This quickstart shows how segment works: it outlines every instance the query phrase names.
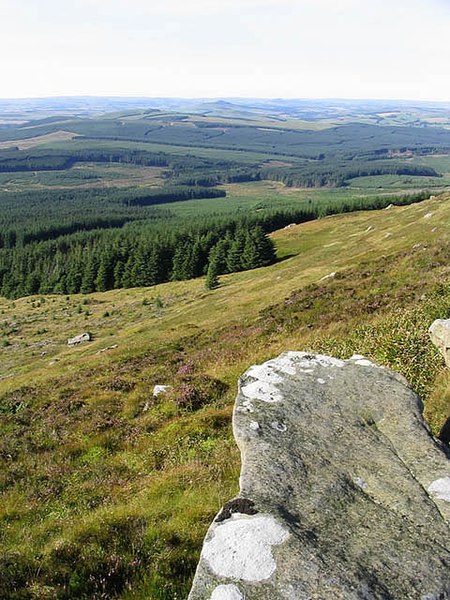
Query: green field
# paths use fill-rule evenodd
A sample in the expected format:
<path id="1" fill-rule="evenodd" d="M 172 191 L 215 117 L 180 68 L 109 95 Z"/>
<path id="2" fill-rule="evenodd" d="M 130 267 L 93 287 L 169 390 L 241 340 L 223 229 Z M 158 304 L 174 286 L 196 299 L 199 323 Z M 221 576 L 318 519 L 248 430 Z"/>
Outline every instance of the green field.
<path id="1" fill-rule="evenodd" d="M 0 191 L 6 192 L 11 191 L 24 191 L 36 188 L 48 188 L 94 187 L 146 185 L 155 186 L 162 184 L 161 174 L 163 170 L 156 167 L 141 167 L 132 165 L 80 163 L 70 169 L 63 171 L 40 171 L 30 172 L 0 173 Z"/>

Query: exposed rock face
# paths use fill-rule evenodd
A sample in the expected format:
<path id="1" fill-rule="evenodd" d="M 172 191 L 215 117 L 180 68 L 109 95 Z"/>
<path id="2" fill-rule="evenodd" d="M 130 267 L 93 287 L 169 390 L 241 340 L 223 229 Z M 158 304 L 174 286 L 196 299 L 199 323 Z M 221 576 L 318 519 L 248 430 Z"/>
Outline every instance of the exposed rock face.
<path id="1" fill-rule="evenodd" d="M 242 466 L 239 498 L 227 503 L 208 531 L 189 600 L 320 600 L 355 599 L 426 600 L 450 598 L 450 462 L 443 445 L 433 439 L 422 419 L 420 401 L 401 376 L 376 366 L 359 355 L 345 361 L 319 355 L 289 352 L 269 362 L 250 368 L 241 379 L 233 419 L 234 433 L 242 455 Z"/>
<path id="2" fill-rule="evenodd" d="M 450 319 L 445 320 L 443 319 L 439 319 L 434 321 L 429 330 L 430 336 L 432 341 L 435 346 L 439 349 L 443 356 L 447 366 L 450 367 Z"/>

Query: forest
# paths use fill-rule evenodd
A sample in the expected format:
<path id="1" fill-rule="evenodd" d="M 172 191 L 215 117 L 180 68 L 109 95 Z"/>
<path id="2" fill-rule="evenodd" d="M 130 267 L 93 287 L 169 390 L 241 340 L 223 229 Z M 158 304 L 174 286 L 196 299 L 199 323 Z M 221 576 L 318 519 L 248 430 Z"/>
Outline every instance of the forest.
<path id="1" fill-rule="evenodd" d="M 235 120 L 227 123 L 179 113 L 163 113 L 153 109 L 138 118 L 76 118 L 64 122 L 64 129 L 78 136 L 73 140 L 20 147 L 21 140 L 57 133 L 62 124 L 54 117 L 0 129 L 0 138 L 10 140 L 0 150 L 0 294 L 9 298 L 38 293 L 86 293 L 126 287 L 144 286 L 207 275 L 207 286 L 214 287 L 220 274 L 264 266 L 276 261 L 276 251 L 267 234 L 293 222 L 299 223 L 337 213 L 415 202 L 429 197 L 428 183 L 445 179 L 439 169 L 418 160 L 423 156 L 440 156 L 450 152 L 450 131 L 441 128 L 385 127 L 355 123 L 315 130 L 255 126 Z M 320 196 L 313 202 L 262 203 L 256 210 L 244 204 L 224 212 L 221 206 L 241 183 L 276 182 L 286 189 L 350 189 L 354 180 L 389 177 L 415 182 L 401 193 L 379 188 L 370 193 L 342 195 L 333 200 Z M 87 164 L 96 169 L 135 169 L 144 174 L 158 168 L 154 182 L 109 182 L 85 169 Z M 202 212 L 189 219 L 183 218 L 179 205 L 206 201 Z M 44 184 L 51 174 L 60 173 L 52 186 Z M 40 175 L 45 178 L 37 186 L 26 186 Z M 18 177 L 28 177 L 23 185 L 13 186 Z M 72 185 L 74 173 L 79 177 L 79 185 Z"/>

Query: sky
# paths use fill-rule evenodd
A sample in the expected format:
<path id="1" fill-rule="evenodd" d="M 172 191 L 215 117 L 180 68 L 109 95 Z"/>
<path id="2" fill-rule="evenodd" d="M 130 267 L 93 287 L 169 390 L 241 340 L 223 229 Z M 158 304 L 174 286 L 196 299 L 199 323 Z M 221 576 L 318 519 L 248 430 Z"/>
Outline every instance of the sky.
<path id="1" fill-rule="evenodd" d="M 0 0 L 0 98 L 77 95 L 172 97 L 362 98 L 439 100 L 450 101 L 450 0 L 102 0 Z"/>

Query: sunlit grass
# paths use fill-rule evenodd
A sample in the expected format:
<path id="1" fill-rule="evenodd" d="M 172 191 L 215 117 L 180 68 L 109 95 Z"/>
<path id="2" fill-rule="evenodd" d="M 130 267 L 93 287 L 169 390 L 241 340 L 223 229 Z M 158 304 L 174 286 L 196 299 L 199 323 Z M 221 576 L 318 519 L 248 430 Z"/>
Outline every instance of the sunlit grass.
<path id="1" fill-rule="evenodd" d="M 238 376 L 253 363 L 263 361 L 287 350 L 313 350 L 346 357 L 357 351 L 404 374 L 425 399 L 425 413 L 436 434 L 450 410 L 449 379 L 441 358 L 428 339 L 427 328 L 435 317 L 450 317 L 449 261 L 450 197 L 399 208 L 329 217 L 274 233 L 280 261 L 271 267 L 221 277 L 219 289 L 206 291 L 203 280 L 171 283 L 145 289 L 117 290 L 89 295 L 33 297 L 0 301 L 0 337 L 8 343 L 0 349 L 0 454 L 4 467 L 0 472 L 0 544 L 1 598 L 109 598 L 163 600 L 186 597 L 206 528 L 221 505 L 238 491 L 239 455 L 231 433 L 231 414 Z M 85 331 L 93 333 L 93 341 L 74 348 L 67 346 L 67 338 Z M 167 394 L 152 398 L 154 384 L 174 386 Z"/>

